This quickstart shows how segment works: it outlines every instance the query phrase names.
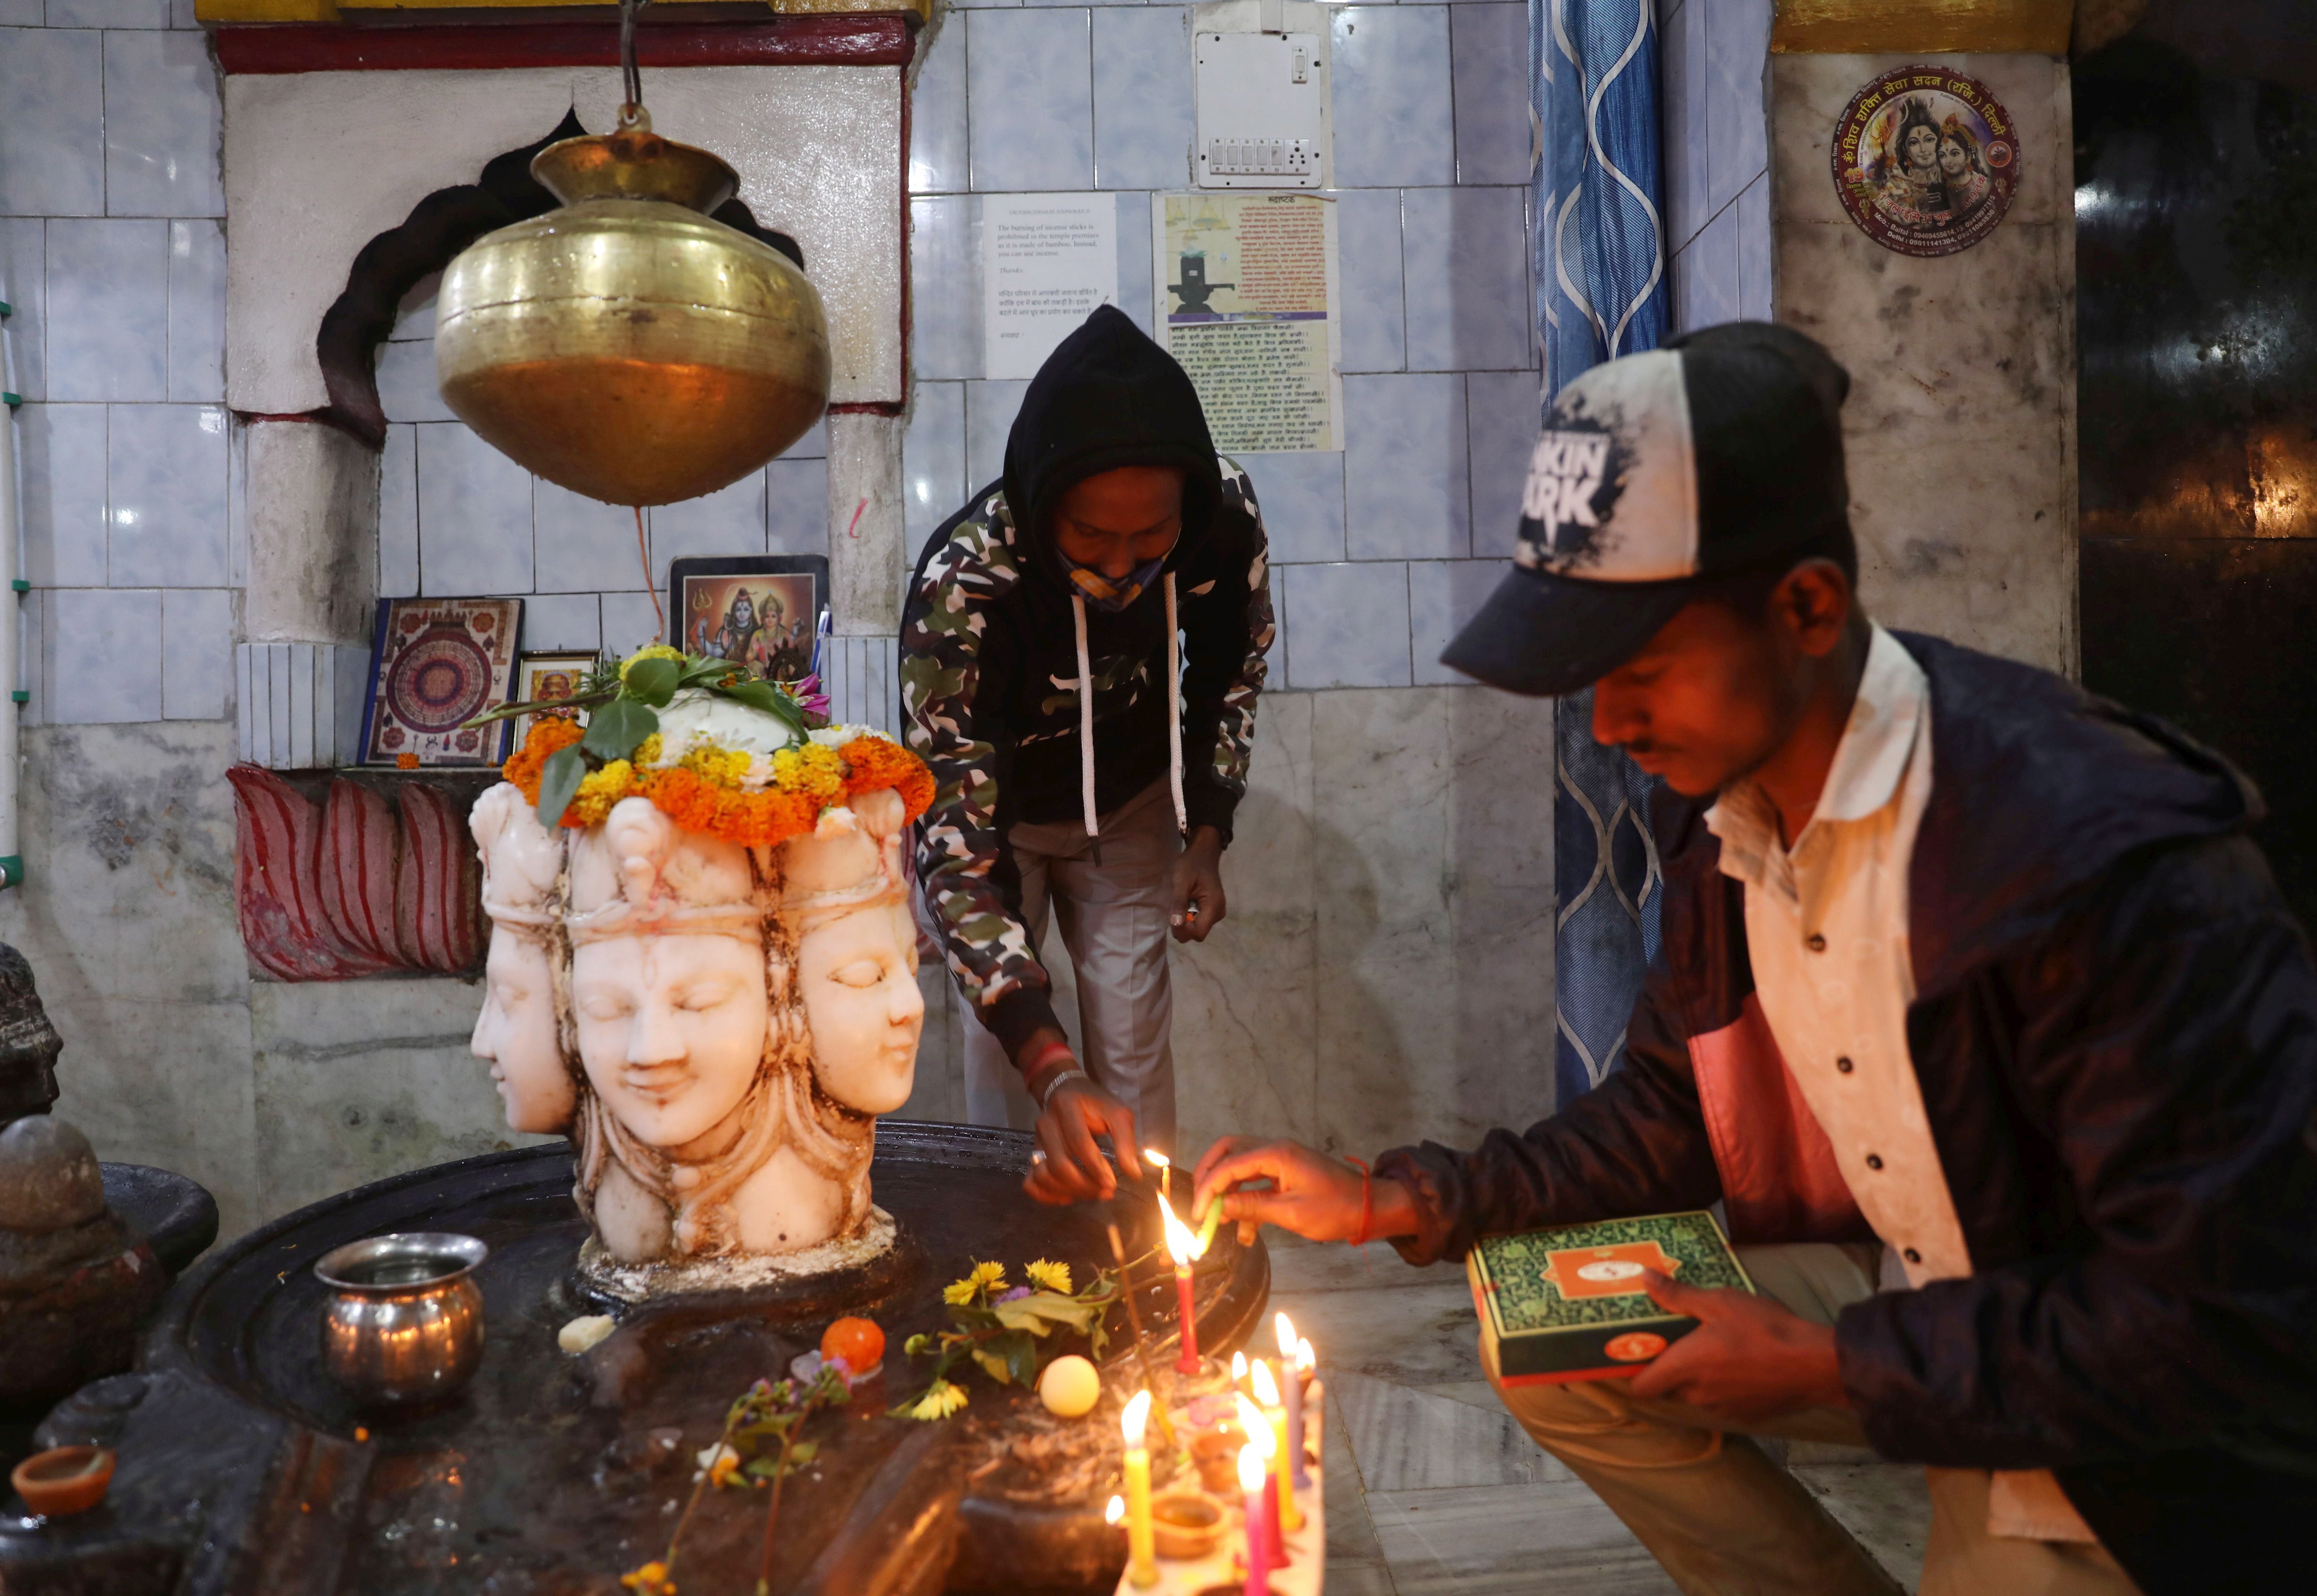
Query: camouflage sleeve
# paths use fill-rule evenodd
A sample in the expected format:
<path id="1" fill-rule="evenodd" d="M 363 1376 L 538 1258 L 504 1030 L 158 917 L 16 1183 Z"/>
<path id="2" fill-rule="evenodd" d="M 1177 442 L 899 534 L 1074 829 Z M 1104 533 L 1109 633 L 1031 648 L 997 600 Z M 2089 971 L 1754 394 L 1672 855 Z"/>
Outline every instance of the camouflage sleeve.
<path id="1" fill-rule="evenodd" d="M 1049 976 L 1037 958 L 1028 932 L 995 873 L 1005 847 L 997 822 L 998 782 L 997 749 L 979 731 L 976 712 L 989 610 L 1017 580 L 1018 571 L 1002 525 L 968 516 L 926 563 L 910 598 L 899 646 L 906 743 L 927 760 L 936 784 L 935 798 L 919 824 L 917 865 L 925 900 L 941 924 L 949 964 L 962 993 L 1012 1054 L 1038 1025 L 1053 1023 Z"/>
<path id="2" fill-rule="evenodd" d="M 1267 675 L 1267 652 L 1275 632 L 1267 569 L 1267 537 L 1253 486 L 1248 473 L 1229 457 L 1220 457 L 1223 500 L 1244 510 L 1253 535 L 1241 591 L 1218 596 L 1209 621 L 1185 630 L 1191 644 L 1185 676 L 1185 804 L 1191 826 L 1213 825 L 1230 840 L 1235 807 L 1245 792 L 1252 755 L 1257 699 Z M 1202 739 L 1206 739 L 1206 756 L 1195 765 Z"/>

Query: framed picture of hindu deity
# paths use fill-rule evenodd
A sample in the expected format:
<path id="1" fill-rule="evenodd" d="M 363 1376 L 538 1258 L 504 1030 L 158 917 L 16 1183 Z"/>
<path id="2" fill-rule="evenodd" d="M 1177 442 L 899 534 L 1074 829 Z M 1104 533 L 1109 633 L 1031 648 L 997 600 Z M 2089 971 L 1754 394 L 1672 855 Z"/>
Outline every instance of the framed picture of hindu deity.
<path id="1" fill-rule="evenodd" d="M 822 616 L 828 601 L 828 560 L 823 556 L 682 557 L 670 562 L 668 615 L 672 644 L 692 654 L 737 660 L 766 679 L 798 680 L 810 673 Z"/>
<path id="2" fill-rule="evenodd" d="M 478 713 L 509 702 L 515 677 L 522 600 L 514 598 L 396 598 L 379 601 L 371 677 L 363 721 L 362 762 L 413 767 L 490 767 L 505 760 L 511 729 L 505 722 L 474 729 L 464 724 Z"/>
<path id="3" fill-rule="evenodd" d="M 513 703 L 543 702 L 572 698 L 584 680 L 598 666 L 598 655 L 593 650 L 524 651 L 519 657 Z M 514 717 L 511 748 L 521 748 L 537 722 L 550 717 L 577 720 L 578 712 L 574 710 L 540 712 Z"/>

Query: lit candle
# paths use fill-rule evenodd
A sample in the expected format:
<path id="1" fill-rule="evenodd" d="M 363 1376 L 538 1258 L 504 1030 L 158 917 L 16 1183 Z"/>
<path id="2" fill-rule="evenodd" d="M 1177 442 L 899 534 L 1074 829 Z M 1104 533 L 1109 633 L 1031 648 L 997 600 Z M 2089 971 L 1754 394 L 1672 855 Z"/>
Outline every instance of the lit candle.
<path id="1" fill-rule="evenodd" d="M 1192 1261 L 1205 1251 L 1174 1214 L 1169 1205 L 1162 1201 L 1160 1210 L 1168 1252 L 1173 1260 L 1178 1297 L 1181 1329 L 1177 1373 L 1186 1376 L 1198 1375 L 1202 1367 L 1196 1339 L 1195 1316 L 1192 1287 Z"/>
<path id="2" fill-rule="evenodd" d="M 1240 1425 L 1254 1445 L 1266 1467 L 1263 1511 L 1267 1557 L 1273 1566 L 1284 1566 L 1287 1562 L 1279 1513 L 1279 1495 L 1272 1476 L 1276 1466 L 1276 1433 L 1267 1417 L 1243 1394 L 1235 1395 Z"/>
<path id="3" fill-rule="evenodd" d="M 1268 1365 L 1259 1360 L 1250 1367 L 1250 1376 L 1256 1398 L 1274 1439 L 1274 1472 L 1280 1520 L 1284 1532 L 1294 1532 L 1302 1527 L 1301 1511 L 1293 1497 L 1288 1450 L 1287 1413 L 1279 1400 L 1279 1394 Z"/>
<path id="4" fill-rule="evenodd" d="M 1194 1256 L 1202 1256 L 1212 1242 L 1221 1218 L 1222 1194 L 1219 1192 L 1212 1197 L 1197 1234 L 1197 1249 Z"/>
<path id="5" fill-rule="evenodd" d="M 1248 1364 L 1242 1351 L 1234 1351 L 1230 1369 L 1231 1384 L 1233 1390 L 1244 1390 L 1248 1387 Z"/>
<path id="6" fill-rule="evenodd" d="M 1306 1488 L 1311 1483 L 1306 1471 L 1302 1379 L 1298 1371 L 1298 1342 L 1291 1318 L 1284 1311 L 1275 1314 L 1275 1330 L 1281 1352 L 1280 1366 L 1285 1402 L 1288 1471 L 1293 1488 Z"/>
<path id="7" fill-rule="evenodd" d="M 1268 1583 L 1269 1561 L 1264 1527 L 1268 1494 L 1265 1488 L 1265 1468 L 1258 1448 L 1251 1442 L 1239 1450 L 1238 1467 L 1247 1523 L 1246 1578 L 1243 1596 L 1270 1596 Z"/>
<path id="8" fill-rule="evenodd" d="M 1145 1427 L 1152 1399 L 1148 1390 L 1140 1392 L 1125 1404 L 1122 1417 L 1124 1443 L 1123 1465 L 1130 1558 L 1129 1575 L 1136 1587 L 1148 1587 L 1157 1583 L 1150 1494 L 1150 1459 L 1145 1442 Z"/>
<path id="9" fill-rule="evenodd" d="M 1155 1149 L 1144 1148 L 1143 1158 L 1159 1170 L 1161 1178 L 1162 1198 L 1171 1208 L 1171 1163 L 1166 1155 Z"/>
<path id="10" fill-rule="evenodd" d="M 1316 1358 L 1309 1339 L 1298 1339 L 1290 1388 L 1292 1393 L 1291 1412 L 1294 1414 L 1293 1469 L 1297 1488 L 1306 1487 L 1311 1483 L 1307 1471 L 1307 1449 L 1302 1420 L 1302 1406 L 1307 1378 L 1316 1370 Z"/>

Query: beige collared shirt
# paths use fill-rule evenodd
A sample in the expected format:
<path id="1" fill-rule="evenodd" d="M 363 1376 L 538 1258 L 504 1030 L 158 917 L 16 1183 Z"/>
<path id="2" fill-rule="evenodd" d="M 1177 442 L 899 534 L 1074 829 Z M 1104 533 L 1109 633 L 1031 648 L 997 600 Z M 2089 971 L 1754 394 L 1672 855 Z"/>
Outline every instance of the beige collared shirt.
<path id="1" fill-rule="evenodd" d="M 1782 842 L 1776 808 L 1752 782 L 1733 784 L 1704 817 L 1721 844 L 1721 871 L 1743 883 L 1749 949 L 1758 1001 L 1796 1083 L 1827 1135 L 1854 1198 L 1911 1287 L 1973 1273 L 1969 1251 L 1939 1160 L 1907 1042 L 1905 1015 L 1916 994 L 1910 957 L 1908 881 L 1913 847 L 1934 780 L 1928 679 L 1897 641 L 1877 624 L 1849 720 L 1812 816 L 1789 849 Z M 1990 1532 L 2048 1539 L 2093 1539 L 2046 1471 L 1997 1473 L 1990 1493 Z"/>

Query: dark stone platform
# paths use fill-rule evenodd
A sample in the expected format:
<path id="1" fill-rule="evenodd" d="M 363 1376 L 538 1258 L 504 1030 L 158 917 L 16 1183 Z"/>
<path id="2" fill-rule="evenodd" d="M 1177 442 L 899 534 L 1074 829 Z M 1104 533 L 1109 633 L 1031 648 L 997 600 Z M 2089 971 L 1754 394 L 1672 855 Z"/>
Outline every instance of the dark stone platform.
<path id="1" fill-rule="evenodd" d="M 597 1306 L 576 1293 L 569 1271 L 586 1230 L 569 1199 L 570 1154 L 561 1146 L 491 1154 L 381 1181 L 291 1215 L 216 1253 L 177 1287 L 147 1341 L 139 1372 L 85 1387 L 42 1425 L 42 1440 L 115 1444 L 121 1457 L 108 1504 L 80 1518 L 41 1525 L 0 1498 L 0 1584 L 14 1595 L 384 1596 L 430 1591 L 621 1596 L 616 1575 L 660 1555 L 691 1484 L 693 1455 L 715 1439 L 727 1404 L 759 1375 L 778 1377 L 837 1312 L 868 1313 L 888 1333 L 887 1375 L 845 1410 L 814 1421 L 821 1454 L 785 1491 L 772 1590 L 879 1596 L 979 1591 L 1031 1593 L 1106 1591 L 1123 1556 L 1117 1533 L 1100 1525 L 1100 1502 L 1025 1502 L 1019 1473 L 997 1463 L 1010 1430 L 1053 1426 L 1032 1398 L 971 1375 L 971 1416 L 929 1425 L 881 1416 L 926 1377 L 899 1350 L 908 1335 L 944 1324 L 940 1288 L 975 1259 L 1066 1260 L 1081 1280 L 1111 1260 L 1104 1224 L 1117 1222 L 1133 1255 L 1156 1240 L 1155 1198 L 1131 1187 L 1114 1204 L 1046 1209 L 1019 1191 L 1032 1139 L 1016 1133 L 887 1121 L 880 1125 L 872 1187 L 902 1233 L 891 1262 L 829 1288 L 794 1288 L 631 1309 L 612 1338 L 577 1359 L 555 1346 L 560 1324 Z M 357 1412 L 321 1370 L 314 1260 L 343 1241 L 414 1228 L 463 1231 L 486 1240 L 487 1352 L 475 1384 L 433 1412 L 385 1420 Z M 711 1492 L 688 1530 L 675 1577 L 687 1594 L 755 1590 L 765 1497 Z M 1260 1323 L 1269 1290 L 1263 1248 L 1240 1249 L 1226 1229 L 1197 1279 L 1202 1346 L 1227 1353 Z M 1160 1269 L 1139 1294 L 1146 1323 L 1171 1329 L 1174 1287 Z M 1112 1364 L 1131 1355 L 1124 1312 L 1113 1311 Z"/>

